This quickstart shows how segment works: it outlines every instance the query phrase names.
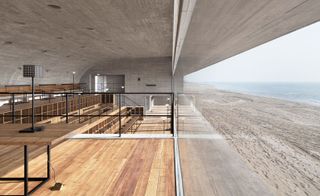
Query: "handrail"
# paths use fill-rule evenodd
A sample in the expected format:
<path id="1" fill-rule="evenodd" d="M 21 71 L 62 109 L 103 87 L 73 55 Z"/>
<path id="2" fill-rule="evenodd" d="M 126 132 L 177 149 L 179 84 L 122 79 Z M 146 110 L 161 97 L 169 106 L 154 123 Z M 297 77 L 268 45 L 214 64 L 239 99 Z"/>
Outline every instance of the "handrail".
<path id="1" fill-rule="evenodd" d="M 172 92 L 44 92 L 46 93 L 38 92 L 33 93 L 36 95 L 59 95 L 63 94 L 74 95 L 99 94 L 99 95 L 106 94 L 110 95 L 111 94 L 121 95 L 130 94 L 143 94 L 147 95 L 158 94 L 167 95 L 171 95 L 174 93 Z M 0 94 L 7 94 L 5 95 L 14 94 L 32 94 L 32 92 L 0 92 Z"/>
<path id="2" fill-rule="evenodd" d="M 146 115 L 143 113 L 143 107 L 130 97 L 125 95 L 168 95 L 172 97 L 174 96 L 172 92 L 119 92 L 115 93 L 109 92 L 34 92 L 36 104 L 30 108 L 30 98 L 25 105 L 16 104 L 23 100 L 20 95 L 30 94 L 33 92 L 0 92 L 0 95 L 10 95 L 7 99 L 12 101 L 8 102 L 10 108 L 7 106 L 0 110 L 1 111 L 0 116 L 1 120 L 0 124 L 13 123 L 26 123 L 30 122 L 30 117 L 34 116 L 35 122 L 45 121 L 50 123 L 54 121 L 47 121 L 48 119 L 56 117 L 61 117 L 60 122 L 64 122 L 68 123 L 73 117 L 84 118 L 89 117 L 93 118 L 97 117 L 101 118 L 102 117 L 112 116 L 117 117 L 119 124 L 119 137 L 121 137 L 121 120 L 125 117 L 132 116 L 130 112 L 111 115 L 107 113 L 101 113 L 87 114 L 79 111 L 85 107 L 89 107 L 93 103 L 103 103 L 101 95 L 118 95 L 120 98 L 116 108 L 129 107 L 142 107 L 135 112 L 141 117 L 150 117 L 152 116 L 159 117 L 159 115 L 148 114 Z M 161 115 L 165 117 L 171 118 L 171 130 L 173 130 L 174 123 L 173 116 L 174 109 L 171 109 L 171 114 Z M 124 101 L 120 97 L 126 98 L 128 100 L 133 103 L 133 105 L 129 105 L 123 102 Z M 36 111 L 33 115 L 28 112 L 30 109 Z M 41 96 L 49 99 L 36 99 L 36 98 Z M 49 109 L 49 107 L 58 107 L 54 109 Z M 89 97 L 90 102 L 86 102 Z M 57 96 L 49 96 L 51 95 L 59 95 Z M 113 104 L 117 101 L 113 100 Z M 44 101 L 48 100 L 48 103 Z"/>
<path id="3" fill-rule="evenodd" d="M 72 84 L 67 83 L 69 84 L 40 84 L 36 86 L 35 85 L 35 90 L 38 91 L 45 91 L 51 92 L 63 90 L 73 90 L 75 87 L 78 91 L 81 87 L 81 84 L 79 83 Z M 32 85 L 27 85 L 23 84 L 25 85 L 5 85 L 4 87 L 0 87 L 0 91 L 3 92 L 9 93 L 11 92 L 15 93 L 20 92 L 27 92 L 32 90 Z"/>

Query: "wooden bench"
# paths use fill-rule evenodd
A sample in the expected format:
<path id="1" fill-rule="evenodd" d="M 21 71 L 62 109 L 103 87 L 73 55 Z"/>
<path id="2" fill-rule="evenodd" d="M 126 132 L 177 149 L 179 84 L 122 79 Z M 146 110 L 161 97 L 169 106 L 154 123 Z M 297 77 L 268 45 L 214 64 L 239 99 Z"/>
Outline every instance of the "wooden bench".
<path id="1" fill-rule="evenodd" d="M 125 133 L 129 131 L 131 128 L 131 131 L 132 133 L 132 129 L 133 125 L 141 118 L 138 116 L 134 116 L 130 118 L 127 122 L 121 129 L 122 132 Z"/>

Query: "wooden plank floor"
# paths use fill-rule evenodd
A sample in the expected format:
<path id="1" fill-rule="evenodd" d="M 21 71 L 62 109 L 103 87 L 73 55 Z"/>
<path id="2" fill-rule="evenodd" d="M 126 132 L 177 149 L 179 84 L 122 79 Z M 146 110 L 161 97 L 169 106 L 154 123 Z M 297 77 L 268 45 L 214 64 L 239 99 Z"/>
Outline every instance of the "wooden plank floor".
<path id="1" fill-rule="evenodd" d="M 52 149 L 52 165 L 55 171 L 55 175 L 56 180 L 65 184 L 62 191 L 58 192 L 53 192 L 48 189 L 54 184 L 53 178 L 33 195 L 175 195 L 174 181 L 173 144 L 172 139 L 141 139 L 139 140 L 69 140 L 57 146 Z M 0 172 L 1 176 L 22 176 L 23 172 L 22 161 L 22 147 L 8 147 L 0 146 Z M 44 176 L 46 171 L 46 157 L 43 153 L 35 158 L 35 154 L 40 152 L 33 152 L 32 156 L 33 158 L 29 163 L 29 170 L 30 176 Z M 12 183 L 0 182 L 0 195 L 5 194 L 21 194 L 23 191 L 23 183 L 11 182 Z M 14 162 L 21 162 L 20 166 L 10 171 L 7 166 L 10 162 L 9 158 Z M 36 185 L 30 183 L 30 188 Z M 54 176 L 54 171 L 50 173 Z"/>

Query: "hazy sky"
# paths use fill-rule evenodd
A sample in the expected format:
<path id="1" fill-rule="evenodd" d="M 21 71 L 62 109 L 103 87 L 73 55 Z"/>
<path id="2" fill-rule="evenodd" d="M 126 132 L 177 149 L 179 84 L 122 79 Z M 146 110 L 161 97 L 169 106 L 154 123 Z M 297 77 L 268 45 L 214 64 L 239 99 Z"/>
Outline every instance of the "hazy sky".
<path id="1" fill-rule="evenodd" d="M 185 78 L 186 81 L 205 82 L 211 81 L 220 82 L 248 82 L 252 81 L 261 82 L 286 82 L 290 81 L 299 82 L 320 82 L 320 22 L 319 22 L 294 32 L 257 47 L 238 55 L 188 75 Z"/>

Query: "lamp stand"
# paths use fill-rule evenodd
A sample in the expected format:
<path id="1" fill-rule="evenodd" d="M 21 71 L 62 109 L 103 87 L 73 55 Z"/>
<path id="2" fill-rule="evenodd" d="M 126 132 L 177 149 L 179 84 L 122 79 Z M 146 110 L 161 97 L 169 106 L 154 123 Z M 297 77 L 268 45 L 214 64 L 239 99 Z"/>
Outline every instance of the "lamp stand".
<path id="1" fill-rule="evenodd" d="M 32 126 L 31 128 L 27 128 L 19 131 L 21 133 L 32 133 L 42 131 L 44 130 L 44 126 L 35 127 L 35 117 L 34 112 L 35 114 L 34 99 L 35 99 L 34 96 L 35 92 L 34 94 L 35 89 L 34 80 L 34 75 L 32 78 Z"/>

